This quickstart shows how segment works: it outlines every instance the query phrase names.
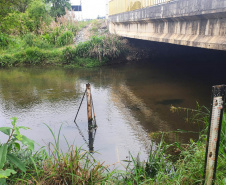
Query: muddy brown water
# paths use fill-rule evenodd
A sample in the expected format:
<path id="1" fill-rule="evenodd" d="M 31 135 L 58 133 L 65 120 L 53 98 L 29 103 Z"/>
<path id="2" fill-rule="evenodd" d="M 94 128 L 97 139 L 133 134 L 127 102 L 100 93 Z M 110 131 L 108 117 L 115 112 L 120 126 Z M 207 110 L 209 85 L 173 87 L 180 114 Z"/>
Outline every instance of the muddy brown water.
<path id="1" fill-rule="evenodd" d="M 197 61 L 184 62 L 172 58 L 172 60 L 158 61 L 143 61 L 92 69 L 67 69 L 55 67 L 34 67 L 22 68 L 0 69 L 0 120 L 1 126 L 9 125 L 11 117 L 18 117 L 18 125 L 22 125 L 31 128 L 31 130 L 23 131 L 25 135 L 34 140 L 41 146 L 45 146 L 50 142 L 54 141 L 48 129 L 43 123 L 48 124 L 56 134 L 63 123 L 60 140 L 60 146 L 63 151 L 67 151 L 68 147 L 64 138 L 65 137 L 70 145 L 80 146 L 89 151 L 88 142 L 89 144 L 86 104 L 85 100 L 82 106 L 77 121 L 78 128 L 73 122 L 77 110 L 84 92 L 86 83 L 90 82 L 96 116 L 98 126 L 93 144 L 94 150 L 99 154 L 95 154 L 96 158 L 111 164 L 128 158 L 130 152 L 134 155 L 140 154 L 141 159 L 147 158 L 153 139 L 150 137 L 151 133 L 162 131 L 173 131 L 180 129 L 191 131 L 199 131 L 200 127 L 196 124 L 189 123 L 185 121 L 186 113 L 173 113 L 169 110 L 171 105 L 191 108 L 195 108 L 198 101 L 200 105 L 210 106 L 211 88 L 212 85 L 226 83 L 225 66 L 224 62 L 218 62 L 216 66 L 212 62 L 201 61 L 198 64 Z M 166 139 L 170 142 L 179 141 L 184 143 L 189 142 L 190 138 L 197 139 L 198 135 L 194 133 L 185 133 L 183 134 L 169 134 Z M 1 135 L 1 141 L 7 139 Z"/>

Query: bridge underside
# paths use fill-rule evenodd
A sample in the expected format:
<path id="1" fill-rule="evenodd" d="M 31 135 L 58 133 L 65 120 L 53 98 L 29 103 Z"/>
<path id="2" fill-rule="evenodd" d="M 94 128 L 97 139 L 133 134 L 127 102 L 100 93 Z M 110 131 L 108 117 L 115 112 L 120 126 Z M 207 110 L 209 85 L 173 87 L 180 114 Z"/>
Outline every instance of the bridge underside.
<path id="1" fill-rule="evenodd" d="M 146 40 L 176 44 L 197 47 L 220 50 L 226 50 L 226 0 L 180 0 L 164 4 L 124 13 L 113 15 L 109 17 L 109 31 L 121 36 Z"/>

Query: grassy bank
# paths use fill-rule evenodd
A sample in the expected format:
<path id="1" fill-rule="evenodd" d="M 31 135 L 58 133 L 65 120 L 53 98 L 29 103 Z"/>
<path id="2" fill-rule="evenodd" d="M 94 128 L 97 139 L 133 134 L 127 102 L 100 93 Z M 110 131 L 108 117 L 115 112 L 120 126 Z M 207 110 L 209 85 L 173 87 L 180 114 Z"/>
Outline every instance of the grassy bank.
<path id="1" fill-rule="evenodd" d="M 0 56 L 0 67 L 8 67 L 26 65 L 62 65 L 70 67 L 91 67 L 105 65 L 112 60 L 121 56 L 125 51 L 125 41 L 114 35 L 107 34 L 103 36 L 94 36 L 87 41 L 83 43 L 79 43 L 78 45 L 73 45 L 62 47 L 56 48 L 52 48 L 46 44 L 40 44 L 38 40 L 37 44 L 36 41 L 32 39 L 30 46 L 23 40 L 18 39 L 18 46 L 14 47 L 15 43 L 7 50 L 3 50 Z"/>
<path id="2" fill-rule="evenodd" d="M 127 161 L 128 165 L 124 171 L 109 170 L 108 166 L 95 160 L 90 153 L 79 148 L 68 146 L 68 152 L 64 153 L 60 152 L 59 141 L 60 130 L 56 136 L 49 127 L 49 129 L 54 138 L 55 143 L 50 143 L 48 147 L 42 149 L 34 153 L 34 142 L 20 134 L 20 129 L 27 129 L 24 127 L 16 127 L 16 118 L 13 118 L 12 124 L 12 128 L 0 128 L 0 131 L 7 135 L 9 139 L 6 143 L 1 143 L 0 148 L 1 157 L 0 162 L 0 180 L 1 184 L 83 184 L 202 184 L 203 182 L 206 145 L 207 136 L 206 135 L 206 128 L 201 132 L 198 141 L 194 141 L 191 139 L 189 144 L 182 145 L 178 143 L 168 144 L 164 142 L 164 134 L 161 135 L 161 141 L 157 146 L 155 150 L 151 151 L 147 161 L 140 161 L 139 157 L 131 156 Z M 225 113 L 223 120 L 223 124 L 221 136 L 221 143 L 219 153 L 216 180 L 215 184 L 226 184 L 226 115 Z M 179 151 L 178 154 L 173 156 L 169 154 L 169 150 L 172 149 Z M 206 117 L 199 120 L 206 123 Z"/>
<path id="3" fill-rule="evenodd" d="M 0 67 L 6 67 L 30 65 L 58 65 L 70 67 L 91 67 L 105 65 L 112 60 L 121 56 L 125 53 L 125 40 L 122 39 L 114 35 L 110 35 L 105 28 L 105 32 L 101 34 L 98 32 L 104 21 L 96 20 L 85 22 L 76 21 L 75 17 L 66 9 L 65 14 L 55 17 L 51 17 L 51 12 L 47 12 L 49 5 L 40 0 L 32 0 L 28 2 L 27 9 L 21 12 L 19 10 L 5 15 L 0 24 Z M 75 43 L 75 38 L 80 30 L 88 25 L 92 25 L 90 29 L 90 39 L 83 43 Z M 10 3 L 11 10 L 15 10 L 19 5 L 15 4 L 15 7 Z"/>

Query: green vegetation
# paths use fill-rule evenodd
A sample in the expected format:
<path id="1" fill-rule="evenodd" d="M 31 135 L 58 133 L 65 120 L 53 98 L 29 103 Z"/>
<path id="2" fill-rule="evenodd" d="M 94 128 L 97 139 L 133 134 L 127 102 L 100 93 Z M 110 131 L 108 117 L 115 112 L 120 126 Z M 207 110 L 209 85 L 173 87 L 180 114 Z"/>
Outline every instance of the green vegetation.
<path id="1" fill-rule="evenodd" d="M 12 0 L 8 1 L 0 0 L 1 8 L 0 16 L 1 20 L 0 25 L 0 67 L 7 67 L 23 65 L 69 65 L 66 67 L 91 67 L 103 65 L 107 62 L 123 54 L 124 50 L 123 40 L 115 36 L 111 36 L 106 33 L 103 37 L 96 34 L 89 41 L 77 45 L 73 45 L 74 38 L 79 30 L 91 22 L 80 22 L 76 21 L 74 15 L 68 12 L 70 5 L 68 0 L 22 0 L 16 1 Z M 99 21 L 94 20 L 92 24 L 97 31 L 101 24 Z M 64 48 L 69 45 L 71 47 Z"/>
<path id="2" fill-rule="evenodd" d="M 96 20 L 94 20 L 91 25 L 91 27 L 89 31 L 91 32 L 93 36 L 97 36 L 98 34 L 98 28 L 100 28 L 102 23 L 100 21 Z"/>
<path id="3" fill-rule="evenodd" d="M 49 143 L 48 149 L 41 148 L 37 153 L 33 153 L 34 147 L 34 141 L 33 141 L 22 135 L 19 131 L 19 129 L 28 129 L 25 127 L 19 127 L 15 125 L 16 121 L 16 118 L 13 118 L 12 124 L 14 128 L 6 127 L 0 127 L 0 131 L 9 137 L 6 143 L 1 143 L 0 146 L 0 181 L 1 185 L 8 184 L 66 184 L 99 183 L 108 181 L 109 176 L 102 175 L 106 169 L 103 165 L 97 162 L 88 152 L 84 151 L 80 148 L 74 148 L 68 146 L 68 152 L 65 154 L 60 152 L 59 145 L 59 139 L 61 127 L 57 136 L 55 136 L 52 130 L 46 125 L 49 129 L 53 136 L 55 143 Z M 19 140 L 22 144 L 22 147 L 18 142 Z"/>
<path id="4" fill-rule="evenodd" d="M 113 59 L 118 57 L 124 53 L 125 51 L 124 47 L 125 49 L 126 40 L 123 40 L 118 37 L 114 35 L 106 35 L 102 36 L 94 36 L 89 40 L 83 43 L 79 43 L 75 48 L 71 47 L 66 47 L 63 51 L 63 60 L 66 64 L 83 66 L 88 67 L 99 66 L 104 64 Z"/>
<path id="5" fill-rule="evenodd" d="M 12 120 L 11 125 L 12 123 L 12 128 L 10 127 L 1 127 L 0 130 L 3 133 L 8 136 L 8 141 L 7 139 L 6 143 L 1 143 L 0 146 L 0 181 L 1 185 L 6 183 L 6 178 L 7 178 L 13 174 L 17 174 L 18 171 L 26 172 L 26 164 L 22 162 L 20 156 L 14 153 L 16 153 L 21 150 L 21 146 L 19 142 L 20 142 L 27 147 L 23 147 L 23 152 L 28 151 L 26 150 L 33 151 L 34 149 L 34 141 L 31 140 L 26 137 L 20 133 L 20 129 L 24 129 L 26 130 L 29 128 L 21 126 L 15 126 L 17 118 L 16 120 L 15 116 Z"/>
<path id="6" fill-rule="evenodd" d="M 103 65 L 107 62 L 122 55 L 125 51 L 124 47 L 125 41 L 113 35 L 107 35 L 99 37 L 95 36 L 92 37 L 91 40 L 79 44 L 75 47 L 71 46 L 64 48 L 49 48 L 55 43 L 60 46 L 66 45 L 72 42 L 73 38 L 71 31 L 66 31 L 61 34 L 56 40 L 52 39 L 48 36 L 45 37 L 45 40 L 41 40 L 35 35 L 29 33 L 25 35 L 23 40 L 19 39 L 15 40 L 14 47 L 10 45 L 7 51 L 2 55 L 0 55 L 0 67 L 7 67 L 23 65 L 44 65 L 48 64 L 53 65 L 68 65 L 68 67 L 93 67 Z M 24 50 L 19 50 L 22 44 Z M 19 51 L 16 51 L 17 47 Z"/>
<path id="7" fill-rule="evenodd" d="M 51 11 L 51 15 L 54 17 L 61 17 L 59 16 L 65 15 L 65 8 L 69 9 L 71 8 L 70 1 L 71 0 L 45 0 L 45 2 L 50 3 L 52 4 Z"/>
<path id="8" fill-rule="evenodd" d="M 118 57 L 124 52 L 125 52 L 125 48 L 126 40 L 122 40 L 118 37 L 114 35 L 103 35 L 105 36 L 96 37 L 98 36 L 93 36 L 90 40 L 83 43 L 81 43 L 77 46 L 75 50 L 75 54 L 80 57 L 83 57 L 88 58 L 86 57 L 94 58 L 98 59 L 100 62 L 104 61 L 108 61 Z"/>
<path id="9" fill-rule="evenodd" d="M 197 142 L 191 139 L 189 144 L 183 144 L 177 143 L 168 144 L 164 142 L 164 133 L 161 133 L 161 142 L 155 146 L 153 144 L 153 150 L 151 150 L 150 155 L 146 162 L 139 160 L 139 156 L 136 158 L 132 156 L 126 161 L 128 164 L 125 169 L 125 171 L 109 170 L 108 167 L 95 160 L 90 153 L 84 151 L 80 148 L 74 148 L 68 145 L 68 152 L 64 153 L 60 152 L 59 143 L 60 134 L 62 126 L 59 130 L 58 135 L 55 135 L 51 129 L 46 125 L 49 129 L 54 139 L 54 143 L 49 143 L 48 147 L 40 149 L 37 153 L 33 153 L 33 142 L 20 134 L 19 129 L 28 129 L 24 127 L 19 127 L 15 126 L 16 120 L 14 117 L 12 122 L 13 128 L 1 127 L 0 131 L 9 136 L 8 142 L 0 144 L 0 151 L 1 155 L 0 164 L 0 181 L 3 185 L 5 181 L 9 184 L 203 184 L 206 143 L 207 138 L 206 131 L 208 115 L 203 108 L 192 111 L 196 113 L 192 119 L 205 124 L 204 130 L 200 132 L 200 136 Z M 217 171 L 215 184 L 225 184 L 226 180 L 226 159 L 226 112 L 223 119 L 223 125 L 222 129 Z M 180 152 L 175 156 L 168 153 L 172 149 Z M 190 109 L 177 108 L 173 107 L 173 110 L 188 110 Z M 19 145 L 18 140 L 22 142 L 23 147 Z M 10 158 L 11 154 L 13 150 L 13 158 Z"/>

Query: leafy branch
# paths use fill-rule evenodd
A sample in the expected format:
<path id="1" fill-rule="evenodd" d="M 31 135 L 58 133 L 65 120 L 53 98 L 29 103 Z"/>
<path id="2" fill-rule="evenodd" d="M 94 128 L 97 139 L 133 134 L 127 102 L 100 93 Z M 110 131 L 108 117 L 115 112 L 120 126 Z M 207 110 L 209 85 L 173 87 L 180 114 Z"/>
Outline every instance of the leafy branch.
<path id="1" fill-rule="evenodd" d="M 13 117 L 11 122 L 12 128 L 10 127 L 0 127 L 0 132 L 1 132 L 8 136 L 8 139 L 6 143 L 0 143 L 0 184 L 4 184 L 6 183 L 6 179 L 12 174 L 16 174 L 15 167 L 24 172 L 26 172 L 26 168 L 25 164 L 20 161 L 20 159 L 12 152 L 18 151 L 21 149 L 21 144 L 23 145 L 22 146 L 26 146 L 29 150 L 33 151 L 34 149 L 34 141 L 29 139 L 25 136 L 20 133 L 20 129 L 28 130 L 28 127 L 20 126 L 16 126 L 17 117 Z M 13 168 L 14 166 L 14 169 L 10 169 Z M 10 164 L 8 165 L 5 164 Z"/>

